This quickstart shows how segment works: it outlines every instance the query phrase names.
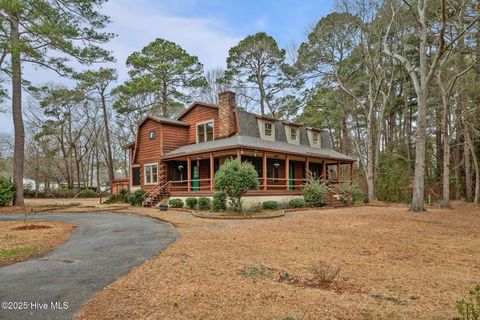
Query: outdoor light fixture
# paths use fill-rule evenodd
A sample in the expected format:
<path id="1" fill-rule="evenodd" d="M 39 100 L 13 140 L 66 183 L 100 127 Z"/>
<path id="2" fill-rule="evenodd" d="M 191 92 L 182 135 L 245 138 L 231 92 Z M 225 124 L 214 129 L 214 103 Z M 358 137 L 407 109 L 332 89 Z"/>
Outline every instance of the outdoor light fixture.
<path id="1" fill-rule="evenodd" d="M 184 168 L 182 164 L 178 165 L 178 170 L 180 171 Z"/>
<path id="2" fill-rule="evenodd" d="M 274 165 L 275 168 L 278 168 L 280 165 L 277 160 L 275 160 Z"/>

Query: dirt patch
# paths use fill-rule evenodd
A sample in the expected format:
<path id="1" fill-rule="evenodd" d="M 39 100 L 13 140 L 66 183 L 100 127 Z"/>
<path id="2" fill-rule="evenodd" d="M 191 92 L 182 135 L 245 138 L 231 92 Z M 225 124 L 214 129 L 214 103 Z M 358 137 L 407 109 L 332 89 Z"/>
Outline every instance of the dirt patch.
<path id="1" fill-rule="evenodd" d="M 25 225 L 16 227 L 11 229 L 12 230 L 32 230 L 47 229 L 51 229 L 52 227 L 47 225 L 43 225 L 29 224 L 30 225 Z"/>
<path id="2" fill-rule="evenodd" d="M 31 257 L 42 255 L 50 251 L 67 240 L 71 232 L 75 226 L 67 223 L 50 221 L 33 222 L 13 221 L 0 221 L 0 266 L 6 265 L 30 259 Z"/>

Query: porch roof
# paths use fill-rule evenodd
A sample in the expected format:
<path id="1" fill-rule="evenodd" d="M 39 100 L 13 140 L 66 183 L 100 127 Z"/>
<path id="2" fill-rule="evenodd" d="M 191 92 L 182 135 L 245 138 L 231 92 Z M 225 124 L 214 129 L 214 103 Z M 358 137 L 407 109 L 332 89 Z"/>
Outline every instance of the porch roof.
<path id="1" fill-rule="evenodd" d="M 339 160 L 352 161 L 356 161 L 355 159 L 341 153 L 334 151 L 333 149 L 317 148 L 305 145 L 297 145 L 279 141 L 269 141 L 254 137 L 241 135 L 236 135 L 228 138 L 211 141 L 203 143 L 192 144 L 180 147 L 170 152 L 163 156 L 164 159 L 175 158 L 186 155 L 227 149 L 232 148 L 238 148 L 242 147 L 252 149 L 283 153 L 325 158 Z"/>

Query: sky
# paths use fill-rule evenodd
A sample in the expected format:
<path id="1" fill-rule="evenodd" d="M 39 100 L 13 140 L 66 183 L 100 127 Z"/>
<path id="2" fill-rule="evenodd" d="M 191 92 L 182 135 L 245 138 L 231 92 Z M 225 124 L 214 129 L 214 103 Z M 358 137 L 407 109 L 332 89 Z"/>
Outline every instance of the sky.
<path id="1" fill-rule="evenodd" d="M 118 70 L 120 83 L 128 78 L 127 70 L 125 63 L 128 56 L 134 51 L 138 51 L 156 38 L 163 38 L 177 43 L 189 53 L 198 56 L 206 70 L 220 67 L 225 68 L 229 49 L 248 35 L 260 32 L 265 32 L 274 37 L 282 48 L 287 48 L 293 43 L 298 45 L 306 39 L 307 32 L 321 18 L 333 10 L 333 0 L 247 0 L 240 1 L 224 0 L 111 0 L 102 7 L 102 12 L 110 16 L 112 23 L 104 30 L 118 35 L 104 47 L 112 52 L 117 61 L 111 65 Z M 70 80 L 63 79 L 53 72 L 25 65 L 24 77 L 36 85 L 54 82 L 74 85 Z M 0 113 L 0 132 L 13 133 L 12 113 L 8 112 L 4 114 Z M 24 104 L 28 101 L 25 96 Z"/>

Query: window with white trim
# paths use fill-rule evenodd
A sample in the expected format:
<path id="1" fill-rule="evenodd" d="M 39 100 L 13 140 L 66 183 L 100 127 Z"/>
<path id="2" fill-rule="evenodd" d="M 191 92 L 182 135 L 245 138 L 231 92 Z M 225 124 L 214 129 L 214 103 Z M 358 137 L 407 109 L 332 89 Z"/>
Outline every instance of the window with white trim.
<path id="1" fill-rule="evenodd" d="M 197 143 L 212 141 L 214 140 L 214 124 L 213 120 L 208 122 L 202 123 L 201 124 L 197 124 Z"/>
<path id="2" fill-rule="evenodd" d="M 273 128 L 272 123 L 266 122 L 264 124 L 264 132 L 265 136 L 271 137 L 272 135 L 272 130 Z"/>
<path id="3" fill-rule="evenodd" d="M 319 133 L 317 132 L 312 132 L 312 136 L 313 144 L 318 145 L 319 143 Z"/>
<path id="4" fill-rule="evenodd" d="M 297 129 L 293 127 L 290 127 L 290 138 L 292 141 L 296 141 L 297 139 Z"/>
<path id="5" fill-rule="evenodd" d="M 158 183 L 158 164 L 147 164 L 145 165 L 144 166 L 144 180 L 145 184 L 154 184 Z"/>

